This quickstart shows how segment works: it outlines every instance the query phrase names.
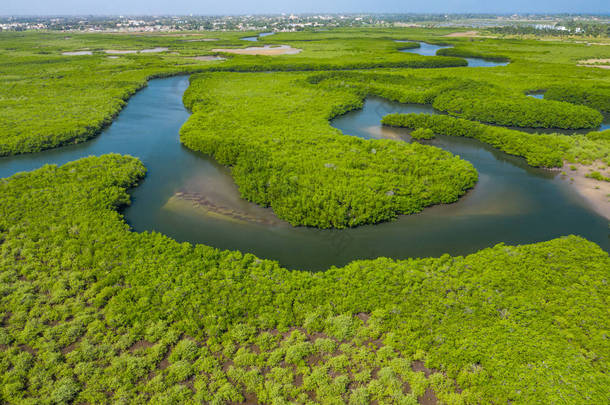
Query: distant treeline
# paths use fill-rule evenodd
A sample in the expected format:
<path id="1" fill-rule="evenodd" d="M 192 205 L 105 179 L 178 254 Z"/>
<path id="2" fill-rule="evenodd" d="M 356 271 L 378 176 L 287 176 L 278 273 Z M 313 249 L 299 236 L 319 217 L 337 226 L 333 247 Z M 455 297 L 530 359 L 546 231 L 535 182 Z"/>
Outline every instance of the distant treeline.
<path id="1" fill-rule="evenodd" d="M 548 36 L 560 36 L 576 35 L 598 37 L 610 37 L 610 24 L 591 21 L 563 21 L 555 24 L 553 27 L 544 25 L 538 27 L 535 25 L 513 25 L 498 27 L 493 27 L 488 29 L 493 33 L 507 35 L 525 35 Z"/>

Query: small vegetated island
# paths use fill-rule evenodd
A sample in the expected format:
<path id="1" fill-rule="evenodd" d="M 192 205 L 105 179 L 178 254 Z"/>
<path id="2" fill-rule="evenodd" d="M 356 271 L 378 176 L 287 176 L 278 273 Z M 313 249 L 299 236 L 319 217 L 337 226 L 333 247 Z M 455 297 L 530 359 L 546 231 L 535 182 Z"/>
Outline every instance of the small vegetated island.
<path id="1" fill-rule="evenodd" d="M 498 245 L 467 256 L 355 261 L 346 266 L 316 273 L 285 269 L 276 262 L 210 246 L 179 243 L 159 233 L 133 233 L 118 210 L 130 202 L 129 190 L 145 178 L 147 168 L 136 158 L 111 154 L 19 173 L 0 181 L 0 403 L 282 403 L 361 404 L 604 403 L 608 401 L 610 341 L 610 257 L 601 247 L 575 235 L 523 246 Z M 588 177 L 602 185 L 608 183 L 610 133 L 599 128 L 610 109 L 610 78 L 606 70 L 578 66 L 578 61 L 607 58 L 607 47 L 574 43 L 452 35 L 452 29 L 342 29 L 260 36 L 261 47 L 281 45 L 301 52 L 250 55 L 226 51 L 247 48 L 239 32 L 187 35 L 137 35 L 0 33 L 0 165 L 12 156 L 83 142 L 98 135 L 149 79 L 179 74 L 192 74 L 184 102 L 193 114 L 180 131 L 180 141 L 188 148 L 208 154 L 229 168 L 243 198 L 269 208 L 292 225 L 326 228 L 343 228 L 394 220 L 398 215 L 416 213 L 431 205 L 455 202 L 476 184 L 478 176 L 472 164 L 424 141 L 438 135 L 472 137 L 540 167 L 597 166 Z M 413 129 L 413 142 L 359 139 L 330 127 L 330 119 L 359 107 L 369 95 L 401 102 L 430 104 L 443 115 L 386 115 L 382 124 Z M 413 44 L 395 40 L 419 40 L 454 45 L 440 56 L 423 56 L 398 51 Z M 507 67 L 467 68 L 464 56 L 511 60 Z M 543 101 L 526 97 L 527 92 L 546 91 Z M 540 134 L 530 129 L 554 128 L 563 133 Z M 105 50 L 117 50 L 111 59 Z"/>
<path id="2" fill-rule="evenodd" d="M 453 202 L 476 182 L 477 174 L 472 165 L 441 149 L 415 143 L 409 144 L 386 140 L 365 140 L 341 134 L 330 127 L 328 121 L 333 117 L 362 105 L 362 98 L 353 92 L 318 88 L 307 83 L 308 74 L 286 73 L 269 74 L 216 73 L 193 76 L 191 85 L 184 97 L 185 104 L 195 113 L 181 130 L 181 140 L 188 147 L 212 155 L 221 163 L 230 166 L 243 198 L 271 207 L 277 215 L 295 225 L 339 228 L 389 220 L 399 215 L 417 212 L 432 204 Z"/>

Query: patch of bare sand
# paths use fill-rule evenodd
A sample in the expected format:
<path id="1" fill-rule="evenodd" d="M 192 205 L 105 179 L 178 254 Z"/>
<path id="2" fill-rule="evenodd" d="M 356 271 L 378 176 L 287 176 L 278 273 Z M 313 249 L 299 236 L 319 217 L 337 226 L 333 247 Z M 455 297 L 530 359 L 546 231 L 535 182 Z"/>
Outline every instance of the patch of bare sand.
<path id="1" fill-rule="evenodd" d="M 610 43 L 606 42 L 607 43 L 597 42 L 593 42 L 579 41 L 575 41 L 575 43 L 584 43 L 589 46 L 592 45 L 599 45 L 606 46 L 610 45 Z"/>
<path id="2" fill-rule="evenodd" d="M 577 66 L 586 67 L 595 67 L 603 69 L 610 69 L 610 59 L 589 59 L 585 60 L 580 60 Z"/>
<path id="3" fill-rule="evenodd" d="M 281 55 L 287 55 L 298 54 L 303 50 L 296 48 L 292 48 L 291 46 L 287 45 L 274 46 L 270 45 L 266 45 L 262 47 L 237 48 L 215 49 L 211 50 L 214 52 L 219 52 L 236 54 L 245 55 L 264 55 L 268 56 Z"/>
<path id="4" fill-rule="evenodd" d="M 610 64 L 610 58 L 606 59 L 591 59 L 583 60 L 579 61 L 579 63 L 584 64 Z"/>
<path id="5" fill-rule="evenodd" d="M 610 182 L 586 177 L 587 174 L 596 171 L 606 177 L 610 177 L 610 168 L 606 167 L 603 163 L 598 161 L 588 165 L 565 163 L 561 171 L 566 174 L 560 177 L 567 181 L 574 190 L 584 198 L 590 204 L 593 209 L 601 215 L 610 220 Z"/>
<path id="6" fill-rule="evenodd" d="M 445 37 L 474 37 L 478 36 L 479 32 L 477 31 L 467 31 L 463 32 L 456 32 L 445 35 Z"/>

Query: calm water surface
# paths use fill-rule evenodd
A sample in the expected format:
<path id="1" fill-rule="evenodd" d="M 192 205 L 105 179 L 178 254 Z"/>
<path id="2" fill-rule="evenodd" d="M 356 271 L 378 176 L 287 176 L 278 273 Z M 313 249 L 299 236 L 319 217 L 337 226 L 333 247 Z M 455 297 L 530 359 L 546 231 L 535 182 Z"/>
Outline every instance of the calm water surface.
<path id="1" fill-rule="evenodd" d="M 266 33 L 261 33 L 256 36 L 246 37 L 240 38 L 241 40 L 250 41 L 254 41 L 252 42 L 258 41 L 259 36 L 260 38 L 274 34 L 274 32 L 264 32 Z"/>
<path id="2" fill-rule="evenodd" d="M 410 43 L 415 42 L 420 44 L 419 48 L 406 49 L 402 49 L 401 52 L 412 53 L 418 54 L 424 56 L 435 56 L 439 49 L 450 48 L 454 47 L 450 45 L 446 46 L 442 46 L 430 44 L 424 42 L 416 41 L 412 41 L 398 40 L 395 42 Z M 479 58 L 465 58 L 468 63 L 467 67 L 487 67 L 504 66 L 508 65 L 508 62 L 502 62 L 490 60 Z"/>
<path id="3" fill-rule="evenodd" d="M 98 137 L 88 142 L 39 153 L 0 159 L 0 177 L 7 177 L 19 171 L 36 169 L 46 163 L 62 164 L 82 157 L 113 152 L 138 156 L 148 168 L 147 178 L 132 192 L 132 205 L 124 211 L 125 218 L 135 231 L 157 231 L 179 240 L 253 253 L 262 258 L 274 259 L 291 268 L 317 270 L 345 264 L 354 259 L 384 256 L 398 258 L 437 256 L 444 253 L 465 254 L 502 242 L 510 244 L 537 242 L 568 234 L 579 234 L 610 250 L 608 221 L 594 213 L 581 198 L 570 190 L 565 182 L 556 178 L 557 173 L 528 167 L 522 159 L 509 156 L 474 140 L 454 137 L 440 137 L 427 143 L 449 150 L 472 163 L 480 173 L 478 185 L 455 204 L 431 207 L 416 215 L 404 216 L 393 222 L 344 230 L 321 230 L 291 226 L 275 217 L 272 211 L 241 200 L 228 169 L 202 154 L 188 150 L 179 143 L 179 129 L 189 116 L 182 103 L 182 95 L 188 84 L 188 78 L 183 76 L 151 81 L 148 87 L 134 95 L 114 123 Z M 391 138 L 410 141 L 407 130 L 380 127 L 381 117 L 392 112 L 435 112 L 426 106 L 401 104 L 370 98 L 362 110 L 351 112 L 334 120 L 332 125 L 347 134 L 367 138 Z M 228 210 L 237 214 L 238 219 L 212 214 Z M 193 203 L 183 195 L 196 196 L 208 210 Z"/>

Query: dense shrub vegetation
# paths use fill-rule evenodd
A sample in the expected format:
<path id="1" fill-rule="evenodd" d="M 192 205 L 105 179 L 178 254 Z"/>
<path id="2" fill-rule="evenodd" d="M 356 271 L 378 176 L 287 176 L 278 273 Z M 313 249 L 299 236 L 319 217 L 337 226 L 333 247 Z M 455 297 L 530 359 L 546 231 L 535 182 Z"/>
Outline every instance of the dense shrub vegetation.
<path id="1" fill-rule="evenodd" d="M 230 403 L 413 404 L 427 400 L 448 404 L 535 403 L 606 404 L 610 385 L 609 304 L 610 256 L 596 245 L 574 235 L 526 246 L 496 246 L 465 257 L 447 256 L 396 261 L 386 258 L 362 261 L 318 273 L 290 270 L 253 255 L 178 242 L 158 233 L 132 233 L 116 209 L 129 203 L 128 188 L 136 186 L 146 172 L 142 164 L 133 157 L 107 155 L 0 178 L 0 404 L 125 403 Z M 560 166 L 564 160 L 586 163 L 598 159 L 610 166 L 610 130 L 574 136 L 529 134 L 464 119 L 511 125 L 576 128 L 597 126 L 599 115 L 591 109 L 609 111 L 610 77 L 604 70 L 576 67 L 577 60 L 607 57 L 607 46 L 509 39 L 440 37 L 453 31 L 401 28 L 279 33 L 260 42 L 304 49 L 300 54 L 274 57 L 226 55 L 226 61 L 200 61 L 193 57 L 216 55 L 211 49 L 248 46 L 237 32 L 191 33 L 183 35 L 115 35 L 64 33 L 0 33 L 0 156 L 37 151 L 89 139 L 112 120 L 131 95 L 152 77 L 198 72 L 183 100 L 194 113 L 181 132 L 181 141 L 229 166 L 244 198 L 273 207 L 277 214 L 295 224 L 341 227 L 381 221 L 437 203 L 454 201 L 478 179 L 471 164 L 435 147 L 384 140 L 368 141 L 338 133 L 327 120 L 360 106 L 368 94 L 398 101 L 437 105 L 457 116 L 394 115 L 384 118 L 384 123 L 417 129 L 416 137 L 428 138 L 435 133 L 478 138 L 537 166 Z M 457 46 L 446 55 L 510 58 L 510 66 L 490 69 L 466 69 L 464 59 L 452 57 L 426 57 L 397 51 L 410 45 L 393 41 L 435 39 Z M 168 52 L 107 57 L 105 49 L 133 50 L 168 46 Z M 545 100 L 523 101 L 527 92 L 546 89 Z M 306 73 L 234 73 L 284 70 L 319 70 Z M 91 50 L 91 56 L 62 56 L 63 51 Z"/>
<path id="2" fill-rule="evenodd" d="M 308 79 L 310 83 L 332 88 L 349 88 L 364 94 L 371 94 L 405 103 L 414 103 L 431 104 L 437 109 L 458 117 L 506 126 L 542 128 L 556 128 L 573 129 L 598 127 L 602 122 L 603 117 L 600 112 L 588 107 L 573 105 L 569 103 L 536 99 L 519 94 L 511 94 L 497 85 L 483 81 L 444 76 L 429 78 L 416 75 L 376 74 L 353 72 L 331 72 L 313 75 Z"/>
<path id="3" fill-rule="evenodd" d="M 67 77 L 60 74 L 51 74 L 51 78 L 33 78 L 26 76 L 16 79 L 2 87 L 0 131 L 0 156 L 22 153 L 35 152 L 68 144 L 82 142 L 99 134 L 102 128 L 110 124 L 126 103 L 127 99 L 140 88 L 146 86 L 147 79 L 161 75 L 151 71 L 119 71 L 116 67 L 97 75 L 92 75 L 88 72 L 74 72 Z M 64 67 L 53 65 L 42 66 L 51 70 L 61 69 Z M 30 62 L 26 69 L 35 69 L 38 65 L 34 62 Z M 57 95 L 57 100 L 51 101 Z"/>
<path id="4" fill-rule="evenodd" d="M 414 129 L 413 138 L 419 139 L 417 132 L 428 128 L 434 133 L 451 136 L 460 136 L 474 138 L 491 145 L 507 153 L 524 157 L 531 166 L 556 167 L 562 167 L 564 160 L 588 164 L 596 160 L 600 160 L 610 164 L 610 130 L 599 132 L 594 132 L 584 135 L 534 134 L 479 123 L 459 118 L 442 115 L 412 114 L 389 114 L 383 118 L 382 123 L 389 126 L 404 127 Z"/>
<path id="5" fill-rule="evenodd" d="M 418 212 L 428 205 L 453 202 L 476 182 L 477 175 L 472 165 L 437 148 L 415 144 L 410 145 L 387 140 L 368 140 L 342 135 L 328 124 L 330 118 L 361 105 L 361 98 L 349 91 L 335 89 L 331 91 L 305 85 L 302 74 L 245 74 L 225 73 L 194 76 L 184 98 L 186 105 L 193 110 L 193 115 L 181 130 L 181 140 L 188 147 L 211 155 L 222 164 L 231 166 L 233 175 L 243 198 L 272 208 L 277 215 L 295 225 L 339 228 L 383 221 L 408 213 Z"/>
<path id="6" fill-rule="evenodd" d="M 610 114 L 610 87 L 606 86 L 595 86 L 580 87 L 568 85 L 557 85 L 549 88 L 545 93 L 545 99 L 564 101 L 572 103 L 585 105 Z"/>
<path id="7" fill-rule="evenodd" d="M 412 139 L 431 139 L 434 137 L 434 133 L 431 129 L 427 128 L 418 128 L 411 132 Z"/>
<path id="8" fill-rule="evenodd" d="M 192 57 L 218 54 L 211 49 L 252 46 L 250 42 L 239 40 L 245 33 L 223 32 L 176 35 L 125 35 L 0 32 L 0 106 L 3 118 L 0 122 L 0 155 L 31 152 L 89 139 L 97 134 L 123 106 L 126 99 L 151 77 L 208 70 L 245 71 L 350 69 L 366 68 L 466 66 L 464 59 L 449 57 L 427 57 L 397 51 L 414 44 L 393 42 L 397 39 L 428 40 L 446 34 L 450 30 L 408 29 L 393 29 L 355 30 L 346 29 L 327 32 L 281 33 L 262 39 L 261 44 L 287 44 L 304 51 L 297 55 L 266 56 L 226 55 L 226 61 L 197 61 Z M 528 90 L 548 90 L 546 98 L 586 105 L 605 112 L 609 107 L 610 85 L 606 72 L 576 67 L 575 62 L 582 59 L 606 57 L 604 46 L 520 40 L 443 38 L 442 42 L 454 44 L 455 48 L 441 51 L 461 56 L 502 57 L 512 60 L 508 67 L 488 69 L 411 69 L 410 91 L 406 85 L 397 92 L 390 83 L 376 83 L 371 92 L 382 91 L 393 99 L 408 98 L 415 102 L 431 103 L 445 87 L 455 90 L 455 82 L 474 82 L 487 95 L 492 87 L 495 95 L 510 95 L 511 102 L 519 103 L 523 100 L 516 97 Z M 565 118 L 567 109 L 561 108 L 562 119 L 557 120 L 547 114 L 552 109 L 541 101 L 530 105 L 546 120 L 543 124 L 559 128 L 564 120 L 569 126 L 595 124 L 599 118 L 587 110 L 574 110 Z M 166 46 L 169 51 L 156 54 L 131 54 L 110 57 L 103 52 L 108 49 L 129 50 L 147 49 Z M 63 51 L 91 50 L 92 56 L 63 56 Z M 579 115 L 581 111 L 589 118 L 580 123 L 578 118 L 573 122 L 574 114 Z M 476 120 L 492 122 L 487 111 Z M 506 121 L 506 117 L 500 116 L 498 123 Z M 201 38 L 218 40 L 201 42 Z M 565 91 L 566 83 L 570 83 L 569 91 Z M 355 76 L 356 82 L 365 76 Z"/>
<path id="9" fill-rule="evenodd" d="M 345 40 L 329 41 L 309 41 L 298 46 L 305 49 L 301 55 L 261 56 L 226 55 L 227 61 L 198 62 L 193 57 L 201 55 L 215 55 L 214 48 L 244 47 L 252 44 L 239 40 L 241 33 L 214 33 L 219 41 L 195 42 L 187 35 L 182 38 L 169 36 L 111 36 L 98 34 L 66 36 L 62 34 L 0 33 L 0 94 L 0 106 L 4 116 L 0 123 L 0 156 L 38 151 L 90 139 L 112 120 L 124 105 L 126 99 L 153 77 L 207 70 L 238 71 L 278 71 L 375 68 L 421 68 L 466 66 L 466 60 L 449 57 L 426 57 L 398 52 L 395 42 L 385 39 L 351 38 L 349 47 Z M 108 49 L 129 50 L 159 47 L 169 47 L 171 51 L 155 54 L 131 54 L 109 57 L 103 51 Z M 62 51 L 76 51 L 90 48 L 92 56 L 63 56 Z"/>
<path id="10" fill-rule="evenodd" d="M 437 55 L 442 56 L 451 56 L 467 58 L 478 58 L 495 61 L 502 62 L 510 62 L 510 58 L 507 57 L 501 54 L 493 53 L 484 53 L 478 52 L 472 49 L 468 50 L 461 48 L 450 47 L 452 48 L 442 48 L 437 51 Z M 502 50 L 497 50 L 500 52 Z"/>
<path id="11" fill-rule="evenodd" d="M 247 400 L 263 403 L 414 403 L 425 394 L 450 404 L 504 403 L 604 403 L 607 397 L 609 346 L 607 340 L 610 257 L 597 246 L 575 236 L 519 247 L 500 245 L 466 257 L 449 257 L 395 261 L 383 258 L 357 262 L 321 273 L 290 271 L 250 255 L 176 242 L 157 233 L 130 233 L 115 208 L 130 201 L 125 187 L 134 186 L 145 170 L 135 158 L 108 155 L 100 158 L 87 158 L 61 167 L 49 166 L 0 181 L 0 320 L 0 401 L 6 403 L 227 403 Z"/>
<path id="12" fill-rule="evenodd" d="M 560 128 L 567 129 L 596 128 L 602 123 L 603 117 L 600 112 L 584 106 L 578 106 L 563 102 L 541 100 L 525 96 L 510 97 L 506 95 L 494 94 L 482 94 L 478 92 L 449 91 L 437 96 L 433 103 L 434 108 L 462 118 L 506 126 L 541 128 Z"/>

